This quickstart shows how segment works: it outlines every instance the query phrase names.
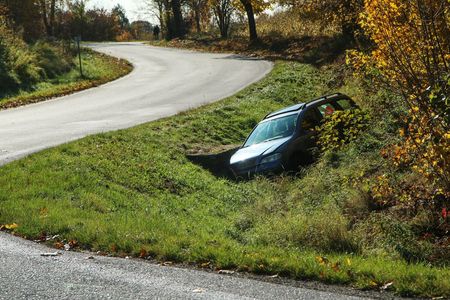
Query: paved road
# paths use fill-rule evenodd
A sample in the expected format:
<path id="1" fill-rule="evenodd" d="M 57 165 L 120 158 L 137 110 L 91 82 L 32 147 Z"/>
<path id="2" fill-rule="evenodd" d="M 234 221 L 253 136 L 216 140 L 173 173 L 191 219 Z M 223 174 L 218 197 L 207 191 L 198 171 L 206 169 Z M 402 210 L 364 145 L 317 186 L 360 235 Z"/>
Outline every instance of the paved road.
<path id="1" fill-rule="evenodd" d="M 91 134 L 128 127 L 174 114 L 178 112 L 226 97 L 260 79 L 271 70 L 272 64 L 265 61 L 246 59 L 227 54 L 211 54 L 151 47 L 136 43 L 124 43 L 120 44 L 95 44 L 91 46 L 96 50 L 124 58 L 132 62 L 135 68 L 133 72 L 125 77 L 105 85 L 53 100 L 0 112 L 0 165 L 34 152 Z"/>
<path id="2" fill-rule="evenodd" d="M 56 257 L 44 257 L 40 254 L 55 250 L 21 239 L 0 232 L 0 299 L 152 299 L 310 299 L 336 300 L 343 299 L 358 299 L 357 297 L 340 295 L 332 293 L 288 286 L 194 270 L 172 267 L 162 266 L 141 260 L 125 259 L 97 256 L 92 259 L 87 259 L 91 254 L 71 252 L 65 252 Z"/>
<path id="3" fill-rule="evenodd" d="M 0 165 L 38 150 L 79 138 L 94 133 L 126 127 L 174 114 L 180 111 L 225 97 L 261 78 L 271 69 L 271 64 L 263 61 L 249 60 L 222 54 L 208 54 L 153 48 L 131 43 L 127 44 L 109 44 L 93 45 L 97 50 L 126 58 L 134 64 L 135 70 L 128 76 L 103 86 L 54 100 L 0 112 Z M 357 299 L 353 297 L 308 289 L 281 285 L 243 278 L 232 277 L 194 270 L 160 266 L 140 260 L 119 259 L 97 256 L 93 259 L 86 259 L 90 254 L 66 252 L 56 257 L 42 257 L 42 253 L 55 250 L 0 232 L 0 299 L 36 299 L 47 298 L 70 299 L 78 298 L 85 299 L 191 298 L 268 299 Z"/>

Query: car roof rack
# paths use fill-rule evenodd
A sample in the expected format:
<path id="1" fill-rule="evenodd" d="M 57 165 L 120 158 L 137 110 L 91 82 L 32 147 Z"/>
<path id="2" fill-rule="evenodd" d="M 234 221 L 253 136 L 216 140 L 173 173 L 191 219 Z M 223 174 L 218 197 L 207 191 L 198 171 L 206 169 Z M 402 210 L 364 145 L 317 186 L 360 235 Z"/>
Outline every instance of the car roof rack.
<path id="1" fill-rule="evenodd" d="M 278 115 L 296 111 L 303 109 L 306 105 L 311 104 L 315 102 L 324 100 L 336 98 L 340 97 L 349 98 L 349 97 L 344 94 L 343 94 L 339 92 L 327 95 L 326 95 L 316 98 L 312 100 L 307 103 L 301 103 L 290 106 L 276 111 L 268 114 L 263 118 L 265 119 L 270 118 Z"/>
<path id="2" fill-rule="evenodd" d="M 264 119 L 265 119 L 278 115 L 291 112 L 297 111 L 303 108 L 306 104 L 304 103 L 299 103 L 279 110 L 271 113 L 267 114 Z"/>

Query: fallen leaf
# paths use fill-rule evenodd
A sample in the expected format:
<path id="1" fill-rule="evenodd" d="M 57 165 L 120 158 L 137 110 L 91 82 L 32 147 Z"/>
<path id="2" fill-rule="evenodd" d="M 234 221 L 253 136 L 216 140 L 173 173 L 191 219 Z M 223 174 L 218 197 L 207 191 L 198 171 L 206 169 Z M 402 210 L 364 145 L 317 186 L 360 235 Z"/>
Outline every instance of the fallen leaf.
<path id="1" fill-rule="evenodd" d="M 17 228 L 18 228 L 18 224 L 14 223 L 10 224 L 0 225 L 0 230 L 6 229 L 7 230 L 13 230 Z"/>
<path id="2" fill-rule="evenodd" d="M 317 255 L 316 260 L 320 265 L 325 265 L 329 263 L 329 261 L 326 257 L 318 256 Z"/>
<path id="3" fill-rule="evenodd" d="M 64 249 L 65 247 L 64 243 L 57 241 L 59 242 L 55 242 L 53 245 L 55 248 L 60 249 Z"/>
<path id="4" fill-rule="evenodd" d="M 144 258 L 148 256 L 148 254 L 146 250 L 142 248 L 140 251 L 139 257 L 142 258 Z"/>
<path id="5" fill-rule="evenodd" d="M 337 263 L 333 263 L 331 267 L 335 272 L 339 272 L 340 270 L 340 262 L 335 262 Z"/>

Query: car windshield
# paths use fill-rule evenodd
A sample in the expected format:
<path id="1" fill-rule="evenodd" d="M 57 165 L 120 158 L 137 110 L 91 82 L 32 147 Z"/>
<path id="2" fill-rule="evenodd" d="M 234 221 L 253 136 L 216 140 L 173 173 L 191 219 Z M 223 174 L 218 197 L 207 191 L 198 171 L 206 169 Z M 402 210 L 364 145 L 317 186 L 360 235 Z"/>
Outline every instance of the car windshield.
<path id="1" fill-rule="evenodd" d="M 254 130 L 248 138 L 244 146 L 244 148 L 252 145 L 270 141 L 291 136 L 294 132 L 296 127 L 297 119 L 298 114 L 294 114 L 283 117 L 274 119 L 260 123 Z"/>

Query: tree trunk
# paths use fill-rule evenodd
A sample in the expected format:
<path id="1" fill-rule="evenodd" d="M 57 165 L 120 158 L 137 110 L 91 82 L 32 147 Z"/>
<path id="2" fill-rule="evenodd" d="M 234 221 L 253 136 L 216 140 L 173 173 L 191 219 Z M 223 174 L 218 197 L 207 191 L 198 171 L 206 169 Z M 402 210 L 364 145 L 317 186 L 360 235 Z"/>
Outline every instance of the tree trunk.
<path id="1" fill-rule="evenodd" d="M 200 21 L 200 14 L 199 10 L 201 9 L 197 8 L 195 11 L 195 20 L 197 33 L 200 33 L 201 32 Z"/>
<path id="2" fill-rule="evenodd" d="M 45 0 L 40 0 L 39 3 L 41 7 L 41 13 L 45 29 L 48 36 L 51 35 L 50 25 L 49 25 L 47 13 L 47 9 Z"/>
<path id="3" fill-rule="evenodd" d="M 49 21 L 50 29 L 50 35 L 53 36 L 54 36 L 55 18 L 55 14 L 56 0 L 51 0 Z"/>
<path id="4" fill-rule="evenodd" d="M 174 34 L 173 32 L 174 37 L 183 37 L 185 33 L 181 9 L 181 5 L 180 0 L 172 0 L 171 3 L 173 16 Z"/>
<path id="5" fill-rule="evenodd" d="M 254 14 L 253 7 L 251 3 L 251 0 L 241 0 L 241 2 L 245 8 L 248 20 L 249 31 L 249 35 L 250 41 L 254 41 L 258 39 L 256 28 L 256 24 Z"/>

